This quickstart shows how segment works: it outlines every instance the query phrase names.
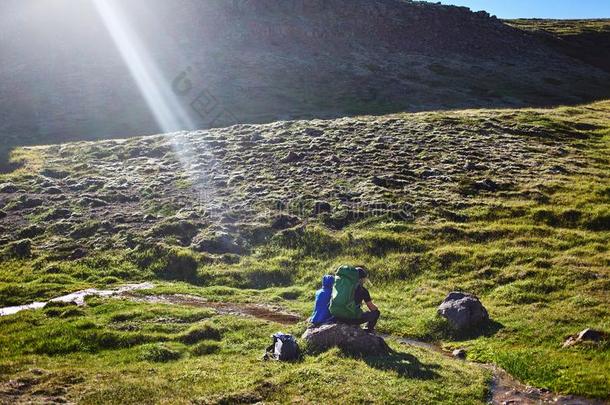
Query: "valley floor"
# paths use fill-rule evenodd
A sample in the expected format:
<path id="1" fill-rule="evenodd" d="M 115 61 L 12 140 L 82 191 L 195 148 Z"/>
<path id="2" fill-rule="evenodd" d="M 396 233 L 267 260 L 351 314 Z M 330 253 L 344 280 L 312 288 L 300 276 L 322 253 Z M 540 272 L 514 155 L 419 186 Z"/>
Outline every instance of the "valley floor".
<path id="1" fill-rule="evenodd" d="M 266 304 L 307 318 L 321 277 L 343 263 L 361 263 L 370 268 L 373 298 L 381 310 L 380 332 L 437 343 L 446 349 L 465 348 L 471 361 L 497 364 L 522 382 L 561 393 L 606 400 L 610 397 L 610 345 L 607 340 L 561 348 L 566 337 L 588 327 L 610 332 L 610 102 L 543 110 L 474 110 L 350 118 L 331 121 L 291 122 L 134 139 L 19 149 L 16 156 L 25 166 L 0 178 L 0 249 L 0 307 L 25 304 L 92 287 L 105 287 L 137 282 L 153 282 L 152 290 L 130 292 L 134 297 L 188 293 L 216 303 Z M 306 327 L 305 321 L 288 324 L 209 308 L 116 297 L 88 297 L 85 306 L 54 303 L 40 309 L 0 317 L 0 402 L 159 403 L 351 402 L 396 403 L 485 403 L 492 373 L 468 362 L 459 362 L 434 351 L 389 341 L 395 352 L 391 356 L 354 358 L 335 350 L 320 354 L 307 353 L 301 363 L 285 364 L 259 360 L 273 333 L 280 330 L 300 336 Z M 435 312 L 438 305 L 452 289 L 478 294 L 493 320 L 484 330 L 465 336 L 455 335 Z"/>

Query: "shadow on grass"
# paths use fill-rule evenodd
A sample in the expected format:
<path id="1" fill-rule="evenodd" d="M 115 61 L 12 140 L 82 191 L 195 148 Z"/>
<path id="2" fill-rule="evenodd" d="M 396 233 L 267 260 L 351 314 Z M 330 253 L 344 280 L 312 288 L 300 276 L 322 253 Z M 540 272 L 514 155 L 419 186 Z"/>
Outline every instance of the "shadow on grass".
<path id="1" fill-rule="evenodd" d="M 411 354 L 402 352 L 392 351 L 386 355 L 362 357 L 369 366 L 379 370 L 396 372 L 400 377 L 424 380 L 430 380 L 439 378 L 441 376 L 435 370 L 441 367 L 437 364 L 425 364 L 420 362 L 418 358 Z"/>
<path id="2" fill-rule="evenodd" d="M 10 158 L 13 147 L 5 146 L 0 146 L 0 174 L 10 173 L 16 170 L 21 166 L 22 166 L 23 162 L 10 162 Z"/>
<path id="3" fill-rule="evenodd" d="M 494 336 L 497 332 L 504 328 L 504 324 L 491 319 L 483 325 L 478 328 L 476 328 L 462 332 L 451 331 L 449 335 L 452 339 L 458 341 L 475 339 L 479 337 L 490 337 Z"/>
<path id="4" fill-rule="evenodd" d="M 427 333 L 419 338 L 425 342 L 431 342 L 447 340 L 459 341 L 475 339 L 479 337 L 489 337 L 493 336 L 499 331 L 504 328 L 504 325 L 492 319 L 491 319 L 484 324 L 465 331 L 458 332 L 452 328 L 447 320 L 437 315 L 427 321 Z"/>

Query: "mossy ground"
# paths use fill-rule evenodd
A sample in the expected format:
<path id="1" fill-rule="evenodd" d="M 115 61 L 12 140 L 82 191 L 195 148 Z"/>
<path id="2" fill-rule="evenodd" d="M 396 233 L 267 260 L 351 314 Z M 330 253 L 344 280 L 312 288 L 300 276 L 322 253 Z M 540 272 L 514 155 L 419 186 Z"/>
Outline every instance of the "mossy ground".
<path id="1" fill-rule="evenodd" d="M 562 140 L 574 156 L 574 169 L 536 180 L 536 167 L 527 168 L 534 175 L 510 190 L 493 193 L 472 189 L 473 183 L 463 182 L 460 187 L 467 204 L 450 210 L 434 209 L 410 222 L 376 215 L 335 231 L 316 221 L 305 227 L 283 231 L 246 254 L 210 261 L 207 256 L 179 247 L 151 251 L 139 249 L 98 252 L 77 261 L 58 261 L 45 256 L 5 259 L 0 266 L 0 306 L 21 304 L 92 286 L 139 280 L 157 280 L 155 289 L 144 293 L 189 293 L 217 301 L 272 303 L 307 316 L 321 276 L 342 263 L 364 263 L 371 271 L 371 292 L 382 313 L 379 330 L 396 335 L 441 342 L 446 348 L 466 347 L 470 359 L 498 364 L 523 382 L 555 391 L 602 398 L 610 396 L 610 348 L 607 342 L 562 349 L 564 338 L 587 327 L 610 331 L 610 102 L 545 110 L 466 111 L 425 115 L 427 122 L 454 120 L 467 124 L 484 121 L 488 118 L 533 126 L 537 130 L 525 136 L 540 138 L 571 134 Z M 300 335 L 306 324 L 288 327 L 264 321 L 216 314 L 210 310 L 92 298 L 84 308 L 54 307 L 0 318 L 0 399 L 36 400 L 61 397 L 86 403 L 206 402 L 338 402 L 484 403 L 489 375 L 472 365 L 457 362 L 422 349 L 393 345 L 397 353 L 385 358 L 349 358 L 337 351 L 307 357 L 295 364 L 262 363 L 259 359 L 273 332 L 282 330 Z M 455 336 L 436 315 L 436 307 L 451 289 L 476 293 L 488 309 L 493 321 L 479 336 Z"/>

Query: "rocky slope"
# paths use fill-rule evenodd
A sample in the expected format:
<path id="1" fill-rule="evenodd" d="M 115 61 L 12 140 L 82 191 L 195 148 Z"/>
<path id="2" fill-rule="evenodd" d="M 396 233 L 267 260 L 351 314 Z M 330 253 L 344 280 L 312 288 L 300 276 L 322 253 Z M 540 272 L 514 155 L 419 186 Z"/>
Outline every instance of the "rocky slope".
<path id="1" fill-rule="evenodd" d="M 579 137 L 579 125 L 550 127 L 526 123 L 519 113 L 498 112 L 492 116 L 482 116 L 473 111 L 446 115 L 427 113 L 374 117 L 345 118 L 337 120 L 293 121 L 261 125 L 241 125 L 225 128 L 138 138 L 35 148 L 28 150 L 34 157 L 27 174 L 0 185 L 2 244 L 25 239 L 32 239 L 36 248 L 75 258 L 85 255 L 88 250 L 132 247 L 141 242 L 149 245 L 165 241 L 213 254 L 242 253 L 266 241 L 276 232 L 318 219 L 333 230 L 374 215 L 402 221 L 421 219 L 433 212 L 459 221 L 461 217 L 452 211 L 469 208 L 471 195 L 486 193 L 536 199 L 546 197 L 529 187 L 568 173 L 580 172 L 587 163 L 570 140 Z M 534 112 L 527 120 L 544 123 L 544 116 Z"/>
<path id="2" fill-rule="evenodd" d="M 542 105 L 579 102 L 608 96 L 609 74 L 586 63 L 566 56 L 536 36 L 511 27 L 483 12 L 474 13 L 465 8 L 399 0 L 333 0 L 195 1 L 146 1 L 116 2 L 113 16 L 123 30 L 118 42 L 145 67 L 152 80 L 147 86 L 156 88 L 166 101 L 172 99 L 173 114 L 188 117 L 176 123 L 161 125 L 152 114 L 130 71 L 92 3 L 61 0 L 51 6 L 39 1 L 3 1 L 2 16 L 0 98 L 3 104 L 0 129 L 5 145 L 56 143 L 68 140 L 119 137 L 234 124 L 268 122 L 280 119 L 329 118 L 356 114 L 472 107 Z"/>

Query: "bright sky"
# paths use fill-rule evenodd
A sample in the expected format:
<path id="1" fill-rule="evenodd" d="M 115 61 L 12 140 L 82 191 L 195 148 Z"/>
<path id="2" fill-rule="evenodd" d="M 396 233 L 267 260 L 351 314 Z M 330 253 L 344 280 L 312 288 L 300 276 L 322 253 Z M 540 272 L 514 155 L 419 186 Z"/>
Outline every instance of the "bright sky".
<path id="1" fill-rule="evenodd" d="M 584 18 L 610 18 L 610 0 L 442 0 L 442 4 L 450 4 L 470 7 L 473 11 L 486 10 L 491 14 L 501 18 L 545 18 L 568 19 L 573 18 L 577 19 Z"/>

